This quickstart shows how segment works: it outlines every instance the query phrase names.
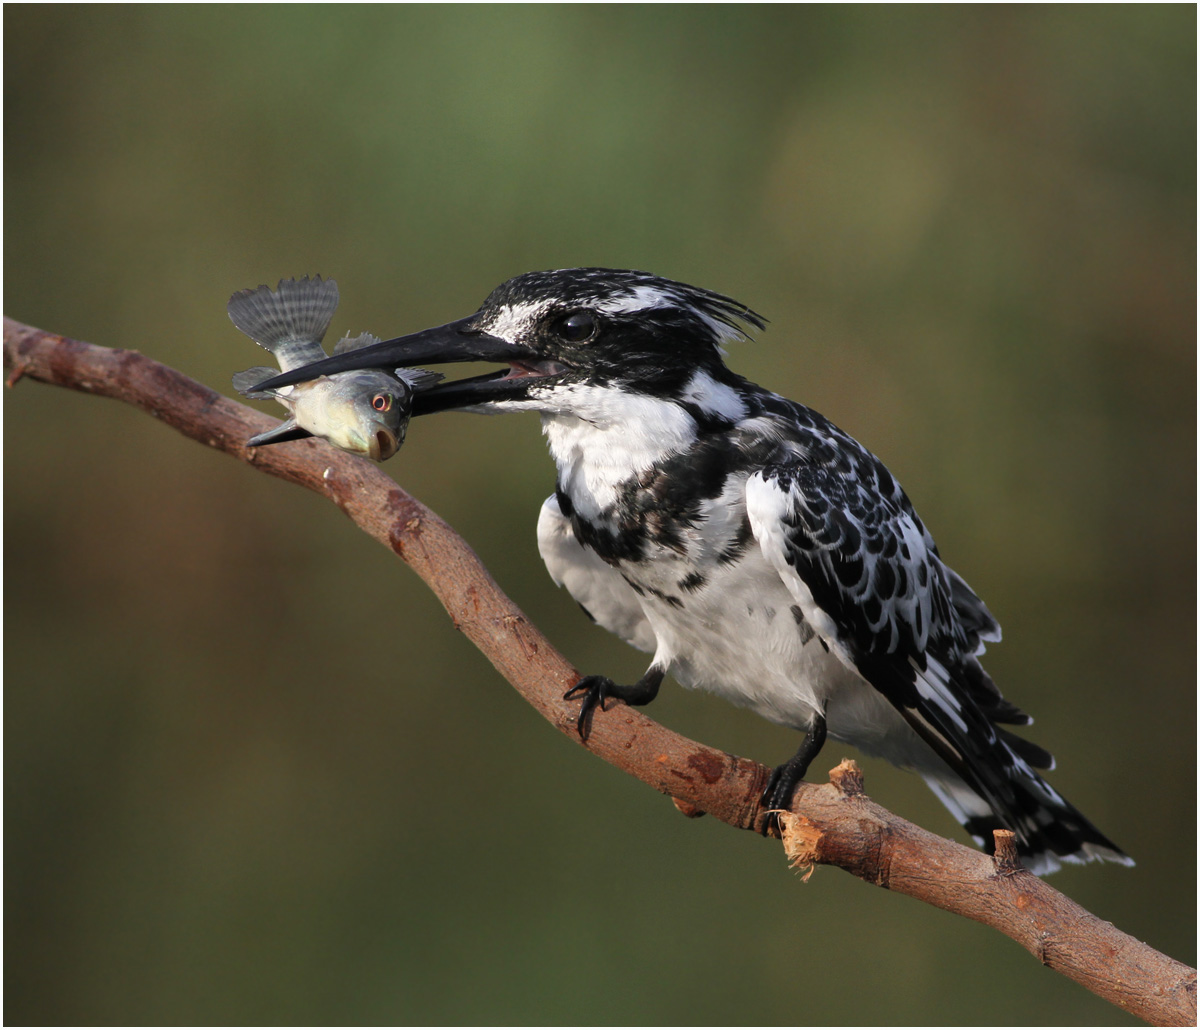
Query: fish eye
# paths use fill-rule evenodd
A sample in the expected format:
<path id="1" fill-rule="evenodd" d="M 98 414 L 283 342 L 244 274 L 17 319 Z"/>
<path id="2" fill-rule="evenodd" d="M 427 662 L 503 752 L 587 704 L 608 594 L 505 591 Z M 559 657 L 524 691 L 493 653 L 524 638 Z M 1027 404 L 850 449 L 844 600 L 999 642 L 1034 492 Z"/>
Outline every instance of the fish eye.
<path id="1" fill-rule="evenodd" d="M 372 407 L 376 410 L 382 412 L 386 412 L 390 410 L 393 402 L 392 396 L 388 394 L 383 393 L 375 395 L 372 401 Z"/>
<path id="2" fill-rule="evenodd" d="M 554 323 L 553 330 L 556 336 L 566 342 L 573 343 L 581 343 L 590 339 L 596 334 L 598 327 L 597 319 L 591 311 L 579 310 L 562 316 Z"/>

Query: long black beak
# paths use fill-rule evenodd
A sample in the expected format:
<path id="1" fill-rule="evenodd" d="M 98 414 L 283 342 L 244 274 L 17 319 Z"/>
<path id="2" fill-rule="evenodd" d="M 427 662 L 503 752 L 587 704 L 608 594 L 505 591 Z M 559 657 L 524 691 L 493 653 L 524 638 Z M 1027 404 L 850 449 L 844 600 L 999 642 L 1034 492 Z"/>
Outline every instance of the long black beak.
<path id="1" fill-rule="evenodd" d="M 391 369 L 423 365 L 473 361 L 507 362 L 522 357 L 519 349 L 505 341 L 472 328 L 473 316 L 409 335 L 333 356 L 289 371 L 260 384 L 257 388 L 265 391 L 339 372 L 369 368 Z"/>

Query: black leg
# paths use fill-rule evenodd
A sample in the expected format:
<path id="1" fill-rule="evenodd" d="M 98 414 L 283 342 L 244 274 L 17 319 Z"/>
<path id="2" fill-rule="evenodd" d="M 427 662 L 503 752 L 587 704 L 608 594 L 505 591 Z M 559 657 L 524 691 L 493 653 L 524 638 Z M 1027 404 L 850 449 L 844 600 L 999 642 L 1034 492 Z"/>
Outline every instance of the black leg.
<path id="1" fill-rule="evenodd" d="M 663 670 L 652 666 L 636 684 L 626 686 L 616 684 L 607 677 L 594 675 L 584 677 L 564 695 L 564 699 L 571 700 L 582 697 L 582 702 L 577 724 L 577 729 L 581 738 L 586 741 L 590 731 L 591 714 L 596 706 L 607 711 L 605 701 L 611 697 L 633 706 L 646 705 L 655 699 L 665 674 Z"/>
<path id="2" fill-rule="evenodd" d="M 803 778 L 810 764 L 823 747 L 826 739 L 826 723 L 824 717 L 818 713 L 811 728 L 806 734 L 796 754 L 788 761 L 773 770 L 761 800 L 763 805 L 768 811 L 789 809 L 796 786 Z M 769 835 L 772 828 L 778 831 L 778 816 L 770 813 L 763 824 L 763 836 Z"/>

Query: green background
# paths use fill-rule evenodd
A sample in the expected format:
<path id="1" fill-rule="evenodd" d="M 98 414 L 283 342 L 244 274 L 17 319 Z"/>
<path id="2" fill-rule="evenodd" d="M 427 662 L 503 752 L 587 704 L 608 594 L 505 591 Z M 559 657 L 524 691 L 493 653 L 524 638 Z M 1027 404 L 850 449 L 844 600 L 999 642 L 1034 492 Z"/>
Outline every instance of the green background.
<path id="1" fill-rule="evenodd" d="M 230 374 L 264 359 L 223 313 L 233 290 L 308 272 L 336 276 L 344 299 L 333 330 L 396 335 L 470 314 L 495 284 L 520 271 L 582 264 L 642 268 L 733 295 L 772 319 L 767 331 L 729 355 L 736 370 L 821 410 L 879 454 L 905 485 L 948 559 L 986 600 L 1006 629 L 987 666 L 1060 762 L 1052 781 L 1139 863 L 1066 869 L 1053 884 L 1125 931 L 1189 963 L 1195 960 L 1195 9 L 1191 7 L 8 7 L 5 23 L 5 313 L 98 344 L 139 349 L 230 395 Z M 772 842 L 676 814 L 669 801 L 593 758 L 542 722 L 455 630 L 420 581 L 322 499 L 258 474 L 119 404 L 26 382 L 5 394 L 5 1021 L 11 1023 L 1131 1023 L 990 930 L 824 869 L 802 884 Z M 645 659 L 589 624 L 540 568 L 533 525 L 554 477 L 534 417 L 421 419 L 385 470 L 464 533 L 505 589 L 580 668 L 630 680 Z M 704 742 L 773 764 L 792 754 L 795 736 L 715 699 L 667 686 L 653 717 Z M 867 791 L 897 812 L 948 836 L 956 827 L 916 777 L 866 761 Z M 850 750 L 831 743 L 818 775 Z"/>

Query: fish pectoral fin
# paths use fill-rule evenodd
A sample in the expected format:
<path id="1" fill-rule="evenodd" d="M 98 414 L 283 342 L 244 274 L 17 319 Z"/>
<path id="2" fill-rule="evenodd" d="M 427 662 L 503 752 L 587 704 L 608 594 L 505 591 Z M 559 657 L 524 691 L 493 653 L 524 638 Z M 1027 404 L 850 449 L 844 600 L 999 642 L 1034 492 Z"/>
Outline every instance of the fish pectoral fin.
<path id="1" fill-rule="evenodd" d="M 231 380 L 234 388 L 247 397 L 253 399 L 273 399 L 275 395 L 274 391 L 257 391 L 257 386 L 278 374 L 276 370 L 262 366 L 257 366 L 235 374 Z"/>
<path id="2" fill-rule="evenodd" d="M 313 435 L 309 431 L 299 427 L 294 418 L 289 418 L 274 429 L 258 434 L 246 442 L 248 446 L 261 446 L 303 439 Z"/>
<path id="3" fill-rule="evenodd" d="M 419 391 L 431 387 L 445 378 L 442 373 L 429 371 L 417 368 L 397 368 L 393 371 L 397 377 L 403 381 L 414 391 Z"/>

